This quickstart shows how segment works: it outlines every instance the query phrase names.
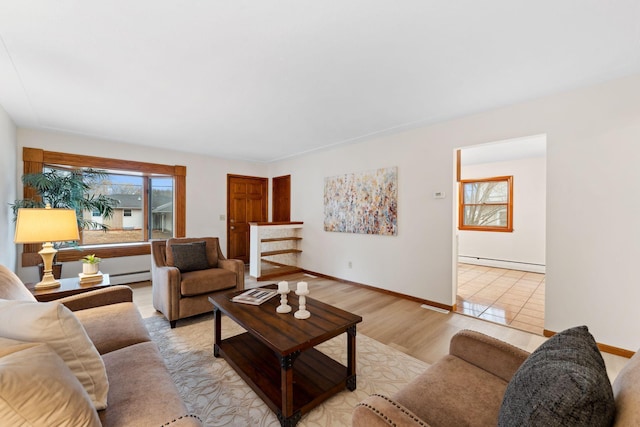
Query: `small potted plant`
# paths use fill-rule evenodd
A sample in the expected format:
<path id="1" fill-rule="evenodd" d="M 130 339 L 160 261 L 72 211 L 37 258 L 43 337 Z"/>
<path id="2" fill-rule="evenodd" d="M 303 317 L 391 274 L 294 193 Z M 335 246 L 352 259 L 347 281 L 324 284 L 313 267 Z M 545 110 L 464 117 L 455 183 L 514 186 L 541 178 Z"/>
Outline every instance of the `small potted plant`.
<path id="1" fill-rule="evenodd" d="M 93 254 L 89 254 L 91 255 L 87 255 L 80 260 L 83 264 L 83 274 L 94 274 L 98 273 L 99 269 L 99 264 L 102 259 Z"/>

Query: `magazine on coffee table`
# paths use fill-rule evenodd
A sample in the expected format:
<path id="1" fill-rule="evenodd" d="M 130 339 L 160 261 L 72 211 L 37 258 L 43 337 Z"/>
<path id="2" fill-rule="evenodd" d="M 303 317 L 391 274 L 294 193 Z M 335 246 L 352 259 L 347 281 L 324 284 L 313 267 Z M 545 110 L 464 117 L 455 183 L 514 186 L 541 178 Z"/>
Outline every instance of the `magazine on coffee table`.
<path id="1" fill-rule="evenodd" d="M 274 296 L 277 295 L 277 291 L 272 289 L 257 288 L 247 290 L 240 294 L 233 297 L 231 301 L 235 302 L 254 305 L 260 305 Z"/>

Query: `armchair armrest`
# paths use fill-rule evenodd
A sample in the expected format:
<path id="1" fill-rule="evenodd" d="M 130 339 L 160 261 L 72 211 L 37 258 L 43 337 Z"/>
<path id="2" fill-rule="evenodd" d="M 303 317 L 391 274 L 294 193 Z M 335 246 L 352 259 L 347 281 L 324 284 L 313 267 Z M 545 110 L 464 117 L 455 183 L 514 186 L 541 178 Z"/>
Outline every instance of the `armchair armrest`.
<path id="1" fill-rule="evenodd" d="M 391 426 L 404 427 L 429 427 L 429 425 L 420 419 L 412 412 L 405 407 L 385 396 L 374 394 L 356 405 L 353 412 L 352 421 L 352 427 L 387 427 Z"/>
<path id="2" fill-rule="evenodd" d="M 526 360 L 530 353 L 512 345 L 487 335 L 475 331 L 467 330 L 462 330 L 454 335 L 450 342 L 450 354 L 493 374 L 509 382 L 522 363 Z"/>
<path id="3" fill-rule="evenodd" d="M 109 287 L 61 298 L 57 300 L 71 310 L 75 311 L 107 305 L 133 301 L 133 293 L 130 287 L 123 285 Z"/>
<path id="4" fill-rule="evenodd" d="M 244 264 L 241 260 L 233 259 L 218 259 L 218 267 L 227 270 L 234 272 L 236 275 L 236 287 L 239 291 L 244 289 L 244 274 L 245 268 Z"/>
<path id="5" fill-rule="evenodd" d="M 179 302 L 181 297 L 180 290 L 181 275 L 179 268 L 168 266 L 160 266 L 156 265 L 152 267 L 152 295 L 154 308 L 163 313 L 168 320 L 172 321 L 179 319 Z"/>

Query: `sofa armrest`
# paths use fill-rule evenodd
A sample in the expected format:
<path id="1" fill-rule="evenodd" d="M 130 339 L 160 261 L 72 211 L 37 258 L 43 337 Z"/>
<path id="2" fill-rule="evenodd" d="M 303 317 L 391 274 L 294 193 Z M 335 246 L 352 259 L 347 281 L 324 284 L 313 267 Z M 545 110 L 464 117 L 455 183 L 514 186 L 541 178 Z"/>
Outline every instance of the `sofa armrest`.
<path id="1" fill-rule="evenodd" d="M 398 403 L 387 397 L 379 394 L 374 394 L 356 405 L 353 412 L 352 421 L 352 427 L 386 427 L 390 426 L 405 427 L 429 427 L 429 425 L 420 419 L 408 409 Z"/>
<path id="2" fill-rule="evenodd" d="M 57 301 L 63 304 L 72 311 L 75 311 L 107 305 L 133 301 L 133 293 L 130 287 L 122 285 L 117 285 L 78 294 L 58 299 Z"/>
<path id="3" fill-rule="evenodd" d="M 467 330 L 462 330 L 453 336 L 450 343 L 450 354 L 497 376 L 508 383 L 522 363 L 526 360 L 530 353 L 512 345 L 487 335 L 475 331 Z"/>
<path id="4" fill-rule="evenodd" d="M 241 260 L 235 259 L 218 259 L 218 267 L 227 270 L 231 271 L 235 273 L 237 278 L 236 281 L 236 290 L 244 290 L 244 278 L 245 268 L 244 264 Z"/>

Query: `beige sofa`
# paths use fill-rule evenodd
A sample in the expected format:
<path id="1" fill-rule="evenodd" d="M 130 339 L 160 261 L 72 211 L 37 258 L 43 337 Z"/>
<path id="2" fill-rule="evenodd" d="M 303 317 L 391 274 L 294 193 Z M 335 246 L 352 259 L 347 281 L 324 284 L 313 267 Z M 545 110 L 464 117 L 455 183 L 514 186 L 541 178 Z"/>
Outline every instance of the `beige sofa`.
<path id="1" fill-rule="evenodd" d="M 600 354 L 586 327 L 577 327 L 557 334 L 531 354 L 494 338 L 474 331 L 461 331 L 452 338 L 449 353 L 393 396 L 372 395 L 357 405 L 351 423 L 355 427 L 396 426 L 525 426 L 595 426 L 599 425 L 640 426 L 640 356 L 636 352 L 611 386 Z M 587 340 L 592 340 L 586 347 L 582 344 Z"/>
<path id="2" fill-rule="evenodd" d="M 155 309 L 163 314 L 169 321 L 172 328 L 176 326 L 177 320 L 212 311 L 212 306 L 207 298 L 218 291 L 244 290 L 244 263 L 236 259 L 226 259 L 221 251 L 218 238 L 212 237 L 200 238 L 173 238 L 166 240 L 151 240 L 151 263 L 153 304 Z"/>
<path id="3" fill-rule="evenodd" d="M 38 304 L 28 306 L 42 308 L 46 304 L 56 304 L 52 308 L 63 314 L 77 318 L 97 351 L 104 364 L 108 381 L 107 408 L 96 411 L 99 421 L 104 426 L 202 426 L 200 420 L 188 412 L 167 369 L 156 345 L 152 342 L 137 308 L 133 303 L 131 288 L 124 286 L 115 286 L 68 297 L 51 303 L 38 303 L 16 275 L 5 267 L 0 265 L 0 298 L 4 304 Z M 47 409 L 48 394 L 41 398 L 43 403 L 36 402 L 36 410 L 50 410 L 51 414 L 38 414 L 32 419 L 47 420 L 45 424 L 25 419 L 23 411 L 27 411 L 30 402 L 20 402 L 20 396 L 8 396 L 10 384 L 3 383 L 0 387 L 3 418 L 15 420 L 12 424 L 45 425 L 56 419 L 55 425 L 80 425 L 74 407 L 76 402 L 70 402 L 60 407 Z M 7 378 L 23 369 L 36 371 L 37 366 L 23 366 L 25 362 L 8 371 Z M 53 395 L 63 391 L 58 384 Z M 69 413 L 68 418 L 77 417 L 65 420 L 65 410 Z M 14 387 L 26 382 L 23 378 Z M 72 313 L 58 304 L 63 303 Z M 1 369 L 8 369 L 6 363 Z M 96 425 L 88 422 L 82 425 Z M 4 358 L 0 357 L 0 367 Z M 0 356 L 4 353 L 0 347 Z"/>

